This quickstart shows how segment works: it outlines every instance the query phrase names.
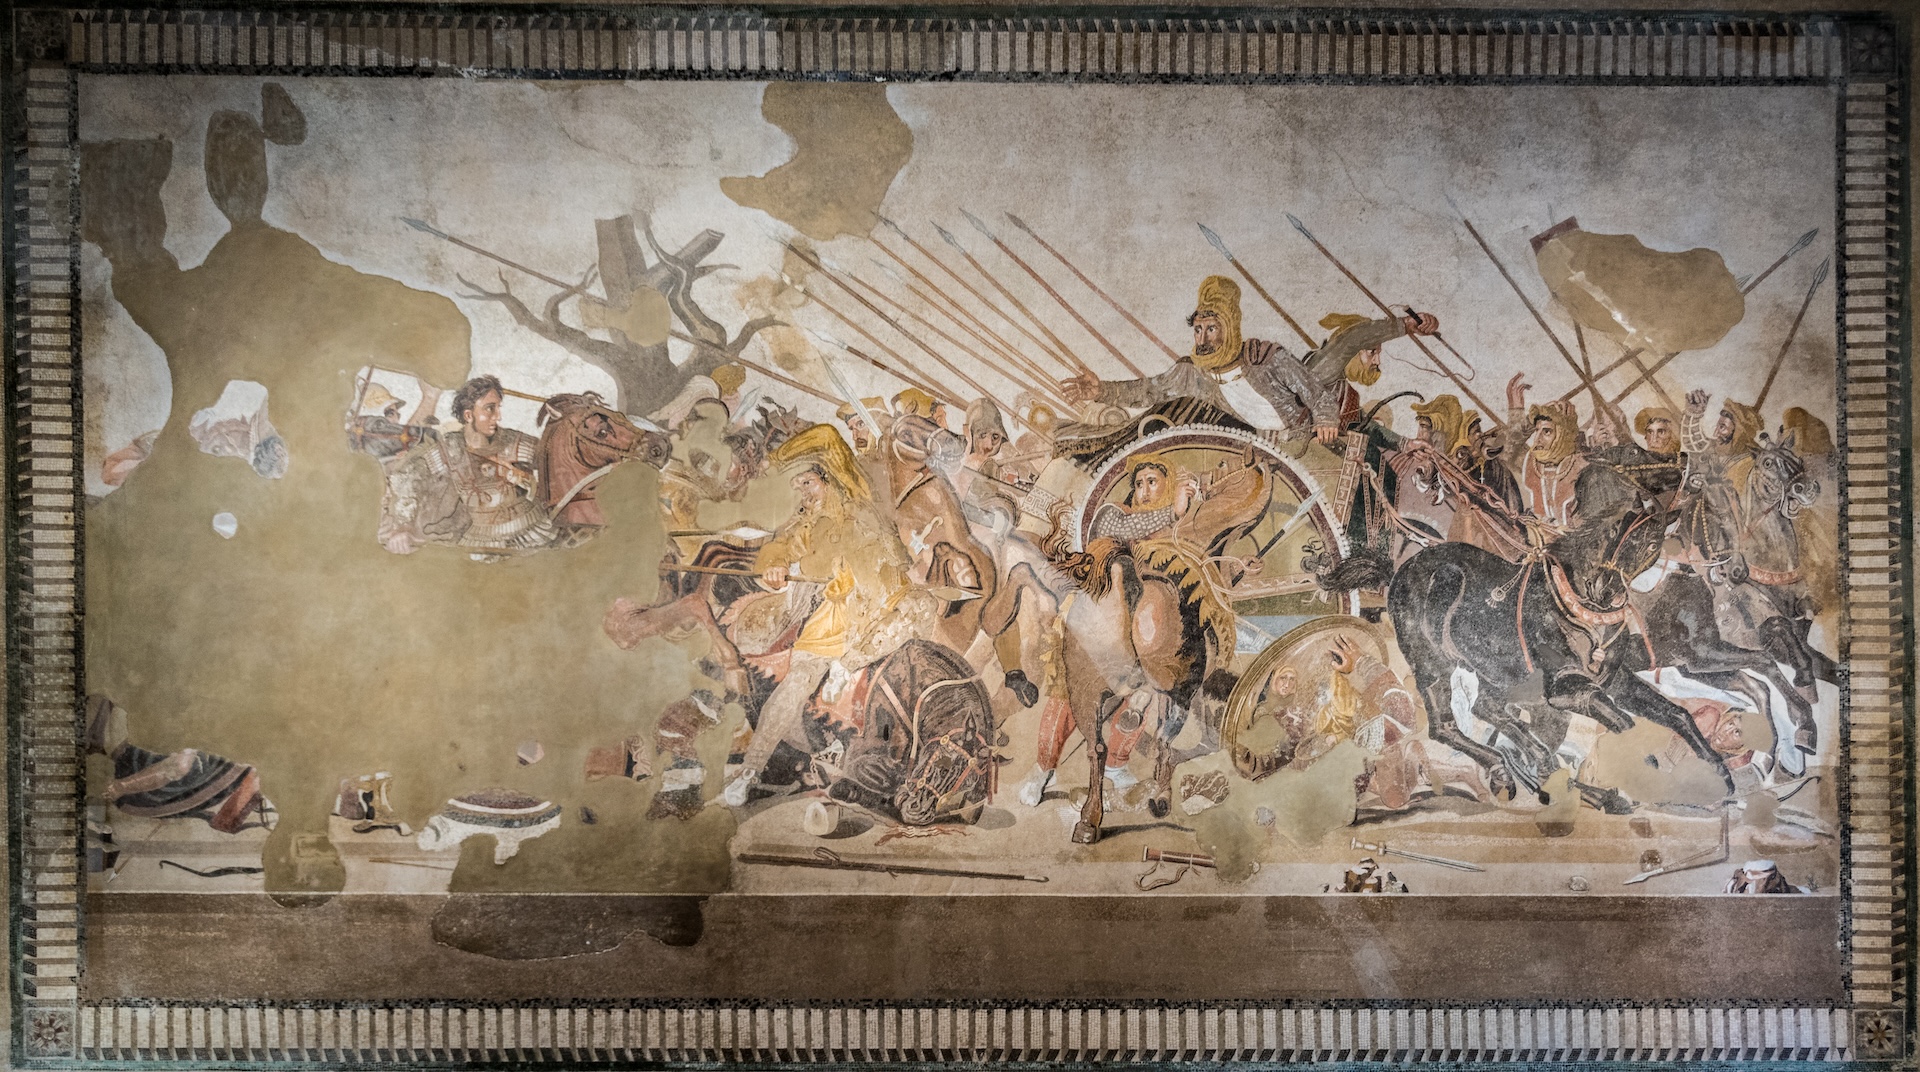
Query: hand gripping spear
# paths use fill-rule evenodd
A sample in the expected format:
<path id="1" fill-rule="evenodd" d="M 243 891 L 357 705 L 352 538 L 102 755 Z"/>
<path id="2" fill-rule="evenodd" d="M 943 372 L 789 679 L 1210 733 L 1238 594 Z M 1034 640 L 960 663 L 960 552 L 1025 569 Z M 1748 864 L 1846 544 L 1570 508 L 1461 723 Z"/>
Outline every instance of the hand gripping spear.
<path id="1" fill-rule="evenodd" d="M 1323 244 L 1314 236 L 1298 218 L 1289 213 L 1287 219 L 1321 254 L 1387 316 L 1392 317 L 1397 315 L 1371 290 L 1363 283 Z M 1434 365 L 1464 393 L 1487 417 L 1489 424 L 1497 428 L 1505 423 L 1493 417 L 1495 410 L 1484 402 L 1448 365 L 1444 364 L 1418 336 L 1409 333 L 1408 337 Z"/>

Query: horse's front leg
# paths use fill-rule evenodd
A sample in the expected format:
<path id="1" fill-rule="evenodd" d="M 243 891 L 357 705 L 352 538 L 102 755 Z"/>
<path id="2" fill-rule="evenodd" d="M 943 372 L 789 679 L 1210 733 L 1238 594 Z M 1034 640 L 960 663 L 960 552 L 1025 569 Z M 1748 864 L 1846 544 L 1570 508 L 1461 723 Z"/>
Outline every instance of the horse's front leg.
<path id="1" fill-rule="evenodd" d="M 1507 769 L 1503 758 L 1495 749 L 1472 738 L 1458 724 L 1453 713 L 1453 688 L 1450 678 L 1437 678 L 1424 684 L 1421 689 L 1429 712 L 1428 723 L 1429 736 L 1435 741 L 1469 757 L 1487 773 L 1490 789 L 1496 797 L 1504 793 L 1509 801 L 1516 794 L 1512 776 Z M 1416 670 L 1416 677 L 1425 676 Z"/>
<path id="2" fill-rule="evenodd" d="M 1083 720 L 1081 728 L 1088 752 L 1089 772 L 1088 794 L 1071 836 L 1073 843 L 1091 845 L 1098 841 L 1104 819 L 1104 784 L 1107 753 L 1104 726 L 1110 710 L 1119 698 L 1110 692 L 1103 692 L 1100 702 L 1092 706 L 1090 718 Z"/>
<path id="3" fill-rule="evenodd" d="M 1630 726 L 1634 718 L 1645 719 L 1673 731 L 1697 756 L 1717 770 L 1730 796 L 1735 792 L 1735 785 L 1725 759 L 1713 747 L 1690 713 L 1668 699 L 1632 673 L 1618 673 L 1608 676 L 1605 689 L 1594 687 L 1590 707 L 1596 711 L 1604 711 Z"/>

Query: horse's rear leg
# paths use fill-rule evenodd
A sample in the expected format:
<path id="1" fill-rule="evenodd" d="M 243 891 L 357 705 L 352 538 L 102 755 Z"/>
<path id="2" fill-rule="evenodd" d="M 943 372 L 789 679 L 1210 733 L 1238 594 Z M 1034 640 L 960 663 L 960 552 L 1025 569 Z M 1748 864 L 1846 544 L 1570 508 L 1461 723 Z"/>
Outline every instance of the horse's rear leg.
<path id="1" fill-rule="evenodd" d="M 1694 754 L 1712 766 L 1721 776 L 1729 794 L 1735 793 L 1735 785 L 1725 760 L 1713 747 L 1690 713 L 1671 701 L 1633 674 L 1618 673 L 1611 676 L 1604 691 L 1596 686 L 1591 694 L 1591 709 L 1608 711 L 1613 717 L 1630 725 L 1634 718 L 1645 719 L 1670 730 L 1682 739 Z"/>
<path id="2" fill-rule="evenodd" d="M 1082 732 L 1087 747 L 1089 767 L 1089 792 L 1071 836 L 1074 843 L 1091 845 L 1098 841 L 1104 819 L 1104 782 L 1107 754 L 1104 727 L 1109 708 L 1117 698 L 1108 691 L 1093 709 L 1089 725 L 1083 725 Z"/>
<path id="3" fill-rule="evenodd" d="M 1506 771 L 1503 758 L 1494 749 L 1475 740 L 1460 728 L 1453 713 L 1453 689 L 1450 677 L 1428 680 L 1421 689 L 1427 707 L 1429 736 L 1437 742 L 1469 757 L 1487 773 L 1491 790 L 1497 795 L 1504 792 L 1510 800 L 1514 792 L 1511 775 Z M 1428 676 L 1416 669 L 1416 679 Z"/>

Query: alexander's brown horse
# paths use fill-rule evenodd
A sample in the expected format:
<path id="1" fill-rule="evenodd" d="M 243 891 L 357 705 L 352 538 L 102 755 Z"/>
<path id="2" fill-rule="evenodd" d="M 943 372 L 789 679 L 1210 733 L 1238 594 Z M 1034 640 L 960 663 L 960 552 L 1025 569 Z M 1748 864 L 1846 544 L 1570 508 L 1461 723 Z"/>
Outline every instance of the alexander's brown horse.
<path id="1" fill-rule="evenodd" d="M 605 525 L 605 518 L 595 499 L 595 484 L 622 461 L 637 459 L 661 469 L 671 456 L 671 444 L 665 435 L 636 427 L 626 416 L 608 407 L 596 393 L 556 395 L 544 401 L 537 418 L 542 430 L 537 462 L 540 501 L 558 524 L 582 528 L 596 528 Z"/>

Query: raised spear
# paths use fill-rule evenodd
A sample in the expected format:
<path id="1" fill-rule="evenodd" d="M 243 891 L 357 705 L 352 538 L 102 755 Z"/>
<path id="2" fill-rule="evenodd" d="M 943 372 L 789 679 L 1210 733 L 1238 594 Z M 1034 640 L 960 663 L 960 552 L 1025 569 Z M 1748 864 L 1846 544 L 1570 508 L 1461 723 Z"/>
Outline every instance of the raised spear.
<path id="1" fill-rule="evenodd" d="M 1023 220 L 1011 213 L 1005 213 L 1010 222 L 1056 259 L 1085 286 L 1102 299 L 1118 314 L 1150 341 L 1160 348 L 1171 360 L 1178 362 L 1183 357 L 1157 336 L 1143 323 L 1084 274 L 1058 250 L 1039 236 Z"/>
<path id="2" fill-rule="evenodd" d="M 788 279 L 788 284 L 833 316 L 863 336 L 910 373 L 906 374 L 842 343 L 837 344 L 857 356 L 907 383 L 951 404 L 959 405 L 949 392 L 934 386 L 929 377 L 874 335 L 863 325 L 844 314 L 817 294 L 795 281 Z"/>
<path id="3" fill-rule="evenodd" d="M 1584 386 L 1590 391 L 1597 407 L 1605 408 L 1605 402 L 1599 389 L 1557 336 L 1536 306 L 1526 294 L 1472 222 L 1461 213 L 1462 221 L 1469 233 L 1566 361 Z M 1458 213 L 1458 205 L 1452 205 Z"/>
<path id="4" fill-rule="evenodd" d="M 937 224 L 933 227 L 943 240 L 954 249 L 1004 298 L 1017 310 L 1038 328 L 1052 346 L 1054 355 L 1065 363 L 1077 367 L 1081 375 L 1097 378 L 1095 373 L 1066 346 L 1049 327 L 1010 291 L 969 252 L 960 244 L 955 236 Z"/>
<path id="5" fill-rule="evenodd" d="M 1397 315 L 1370 289 L 1363 283 L 1323 244 L 1314 236 L 1298 218 L 1289 213 L 1286 218 L 1314 247 L 1387 316 L 1392 317 Z M 1470 386 L 1441 361 L 1418 336 L 1409 333 L 1408 337 L 1439 370 L 1468 396 L 1495 427 L 1505 424 L 1492 416 L 1496 411 L 1480 399 Z"/>
<path id="6" fill-rule="evenodd" d="M 1081 326 L 1084 331 L 1103 347 L 1130 372 L 1137 378 L 1144 378 L 1146 374 L 1130 360 L 1088 320 L 1082 315 L 1042 276 L 1004 242 L 991 232 L 983 222 L 962 208 L 961 214 L 1034 281 Z"/>
<path id="7" fill-rule="evenodd" d="M 1031 359 L 1022 354 L 1008 342 L 990 333 L 990 329 L 968 310 L 940 291 L 928 280 L 928 285 L 935 288 L 938 300 L 915 287 L 885 264 L 875 259 L 873 264 L 924 305 L 938 312 L 950 322 L 999 357 L 1021 369 L 1043 384 L 1052 384 L 1055 379 Z M 1048 393 L 1058 397 L 1058 391 L 1050 389 Z"/>
<path id="8" fill-rule="evenodd" d="M 996 316 L 1032 341 L 1038 349 L 1073 373 L 1072 363 L 1053 353 L 1042 340 L 1024 325 L 1001 309 L 958 273 L 888 218 L 881 216 L 879 220 L 929 261 L 938 267 Z M 881 249 L 911 271 L 911 267 L 888 247 L 876 239 L 869 239 Z M 915 271 L 916 277 L 925 278 Z"/>
<path id="9" fill-rule="evenodd" d="M 1806 293 L 1801 306 L 1773 362 L 1754 406 L 1757 411 L 1763 406 L 1795 336 L 1817 290 L 1827 277 L 1830 266 L 1830 259 L 1822 261 Z"/>
<path id="10" fill-rule="evenodd" d="M 1198 224 L 1199 229 L 1211 245 L 1236 269 L 1270 306 L 1304 341 L 1310 351 L 1319 345 L 1281 306 L 1229 249 L 1219 235 L 1203 224 Z"/>
<path id="11" fill-rule="evenodd" d="M 987 356 L 871 283 L 841 268 L 833 268 L 838 274 L 886 304 L 900 314 L 913 319 L 940 338 L 970 356 L 982 366 L 993 369 L 1016 386 L 1037 396 L 1052 397 L 1052 392 L 1045 385 L 1045 377 L 1037 384 L 1015 375 L 994 358 Z"/>
<path id="12" fill-rule="evenodd" d="M 1814 228 L 1801 236 L 1792 247 L 1758 275 L 1742 287 L 1742 295 L 1749 293 L 1790 259 L 1813 242 L 1819 232 L 1819 228 Z"/>
<path id="13" fill-rule="evenodd" d="M 839 401 L 834 396 L 796 379 L 784 375 L 764 365 L 744 357 L 737 356 L 733 359 L 743 366 L 758 372 L 774 380 L 823 400 L 837 405 Z"/>
<path id="14" fill-rule="evenodd" d="M 786 248 L 829 280 L 898 333 L 907 338 L 927 353 L 938 363 L 983 397 L 992 398 L 992 393 L 986 389 L 911 332 L 909 332 L 890 316 L 815 257 L 791 243 L 786 243 Z"/>

